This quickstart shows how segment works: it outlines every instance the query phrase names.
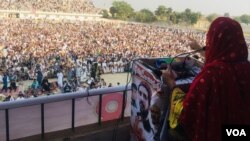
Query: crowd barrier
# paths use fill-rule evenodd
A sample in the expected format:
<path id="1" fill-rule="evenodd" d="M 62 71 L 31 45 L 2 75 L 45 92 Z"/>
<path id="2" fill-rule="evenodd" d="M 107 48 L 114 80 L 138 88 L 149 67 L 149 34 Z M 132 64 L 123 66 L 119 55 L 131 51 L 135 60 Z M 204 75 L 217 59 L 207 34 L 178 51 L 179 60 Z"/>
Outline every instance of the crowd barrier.
<path id="1" fill-rule="evenodd" d="M 125 117 L 130 117 L 130 104 L 131 102 L 130 85 L 128 86 L 123 86 L 91 90 L 83 92 L 79 92 L 62 94 L 33 98 L 22 100 L 17 101 L 7 102 L 0 103 L 0 140 L 2 141 L 6 140 L 6 141 L 28 137 L 35 135 L 41 135 L 41 139 L 44 138 L 46 133 L 68 129 L 72 129 L 74 132 L 75 127 L 79 127 L 97 123 L 101 125 L 102 122 L 112 120 L 121 119 L 121 121 Z"/>

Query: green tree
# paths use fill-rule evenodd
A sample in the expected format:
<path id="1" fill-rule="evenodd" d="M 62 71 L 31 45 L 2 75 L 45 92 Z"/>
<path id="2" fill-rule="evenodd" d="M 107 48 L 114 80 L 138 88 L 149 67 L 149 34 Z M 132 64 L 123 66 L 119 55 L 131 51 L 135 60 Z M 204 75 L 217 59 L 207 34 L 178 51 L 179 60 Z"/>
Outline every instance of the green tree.
<path id="1" fill-rule="evenodd" d="M 184 22 L 190 24 L 196 24 L 197 22 L 201 17 L 202 16 L 201 13 L 197 12 L 199 13 L 192 12 L 191 9 L 186 9 L 185 11 L 178 14 L 177 15 L 177 20 L 178 24 L 180 22 Z"/>
<path id="2" fill-rule="evenodd" d="M 135 20 L 139 22 L 154 22 L 156 19 L 155 15 L 150 10 L 146 9 L 143 9 L 141 10 L 135 14 Z"/>
<path id="3" fill-rule="evenodd" d="M 237 17 L 234 17 L 234 21 L 235 20 L 239 22 L 241 22 L 241 20 L 239 16 L 235 16 Z"/>
<path id="4" fill-rule="evenodd" d="M 176 12 L 174 12 L 170 15 L 170 19 L 169 19 L 172 23 L 176 24 L 177 22 L 177 16 Z"/>
<path id="5" fill-rule="evenodd" d="M 102 17 L 105 18 L 109 18 L 109 14 L 108 9 L 107 11 L 106 9 L 102 11 Z"/>
<path id="6" fill-rule="evenodd" d="M 172 8 L 168 8 L 163 5 L 160 5 L 155 12 L 155 15 L 161 20 L 169 20 L 171 15 L 173 11 Z"/>
<path id="7" fill-rule="evenodd" d="M 160 5 L 155 12 L 155 15 L 159 17 L 160 20 L 164 20 L 166 18 L 167 10 L 168 10 L 164 5 Z"/>
<path id="8" fill-rule="evenodd" d="M 191 13 L 190 17 L 189 17 L 191 24 L 196 24 L 199 19 L 200 19 L 201 15 L 201 13 Z"/>
<path id="9" fill-rule="evenodd" d="M 110 6 L 110 13 L 112 14 L 112 18 L 115 18 L 118 11 L 117 8 L 112 6 L 111 8 Z"/>
<path id="10" fill-rule="evenodd" d="M 181 22 L 183 18 L 183 13 L 173 12 L 172 13 L 170 16 L 170 20 L 173 24 L 177 24 Z"/>
<path id="11" fill-rule="evenodd" d="M 186 23 L 190 23 L 190 21 L 192 13 L 191 9 L 187 9 L 189 8 L 185 9 L 184 14 L 183 12 L 182 17 L 183 21 L 188 22 Z"/>
<path id="12" fill-rule="evenodd" d="M 121 19 L 122 20 L 126 20 L 131 17 L 131 14 L 132 16 L 134 10 L 133 9 L 130 4 L 127 3 L 123 1 L 115 1 L 112 3 L 112 7 L 110 9 L 110 13 L 111 13 L 113 18 Z"/>
<path id="13" fill-rule="evenodd" d="M 172 14 L 173 10 L 172 8 L 167 8 L 167 15 L 171 16 L 170 15 Z"/>
<path id="14" fill-rule="evenodd" d="M 167 20 L 170 20 L 170 16 L 172 15 L 173 11 L 173 9 L 171 8 L 167 8 L 166 15 Z"/>
<path id="15" fill-rule="evenodd" d="M 248 25 L 250 22 L 250 15 L 243 14 L 245 15 L 240 16 L 240 20 L 243 24 L 244 23 Z"/>
<path id="16" fill-rule="evenodd" d="M 206 17 L 206 19 L 210 22 L 214 21 L 217 17 L 220 17 L 218 15 L 214 13 L 215 14 L 211 14 Z"/>
<path id="17" fill-rule="evenodd" d="M 185 9 L 184 14 L 188 19 L 190 15 L 191 17 L 192 12 L 191 9 L 187 8 L 188 9 Z"/>

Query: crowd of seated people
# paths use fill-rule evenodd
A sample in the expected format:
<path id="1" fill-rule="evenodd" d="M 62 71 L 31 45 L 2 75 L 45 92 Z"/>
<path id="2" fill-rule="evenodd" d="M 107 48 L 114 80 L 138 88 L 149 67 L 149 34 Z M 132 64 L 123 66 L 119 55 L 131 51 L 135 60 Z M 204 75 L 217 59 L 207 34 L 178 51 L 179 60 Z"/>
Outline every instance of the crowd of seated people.
<path id="1" fill-rule="evenodd" d="M 91 0 L 1 0 L 0 3 L 0 9 L 5 10 L 10 10 L 29 11 L 35 11 L 54 12 L 75 13 L 85 13 L 98 14 L 98 13 L 100 10 L 96 8 Z"/>

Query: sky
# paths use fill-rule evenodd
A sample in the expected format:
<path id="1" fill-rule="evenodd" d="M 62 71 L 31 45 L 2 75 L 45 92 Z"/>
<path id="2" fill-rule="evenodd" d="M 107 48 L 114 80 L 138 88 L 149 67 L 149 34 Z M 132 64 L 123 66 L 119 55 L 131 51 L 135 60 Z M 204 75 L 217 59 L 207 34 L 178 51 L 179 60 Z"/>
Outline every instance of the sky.
<path id="1" fill-rule="evenodd" d="M 132 5 L 132 6 L 136 11 L 145 8 L 155 11 L 158 6 L 161 5 L 165 5 L 166 7 L 170 7 L 175 11 L 179 11 L 179 12 L 183 11 L 187 8 L 188 8 L 195 12 L 200 12 L 205 15 L 216 13 L 222 15 L 224 15 L 224 13 L 229 13 L 231 17 L 232 16 L 238 16 L 244 14 L 249 14 L 250 16 L 250 0 L 123 0 L 125 1 Z M 94 3 L 96 7 L 103 8 L 109 8 L 114 0 L 92 0 Z"/>

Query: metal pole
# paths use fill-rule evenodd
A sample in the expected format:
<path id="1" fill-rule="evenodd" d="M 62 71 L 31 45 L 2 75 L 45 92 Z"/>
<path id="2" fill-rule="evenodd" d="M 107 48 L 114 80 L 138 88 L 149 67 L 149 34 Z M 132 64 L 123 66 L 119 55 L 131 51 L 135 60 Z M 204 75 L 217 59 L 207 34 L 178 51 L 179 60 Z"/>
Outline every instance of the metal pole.
<path id="1" fill-rule="evenodd" d="M 8 109 L 5 109 L 5 114 L 6 128 L 6 141 L 9 141 L 9 114 Z"/>
<path id="2" fill-rule="evenodd" d="M 72 130 L 74 133 L 75 129 L 75 99 L 72 99 Z"/>
<path id="3" fill-rule="evenodd" d="M 122 116 L 121 114 L 121 119 L 124 120 L 124 114 L 126 106 L 126 91 L 123 91 L 123 96 L 122 109 L 122 114 L 121 112 Z"/>
<path id="4" fill-rule="evenodd" d="M 102 109 L 102 95 L 99 95 L 99 111 L 98 120 L 98 124 L 101 125 Z"/>
<path id="5" fill-rule="evenodd" d="M 45 136 L 44 131 L 44 105 L 42 102 L 41 107 L 41 137 L 43 140 Z"/>

